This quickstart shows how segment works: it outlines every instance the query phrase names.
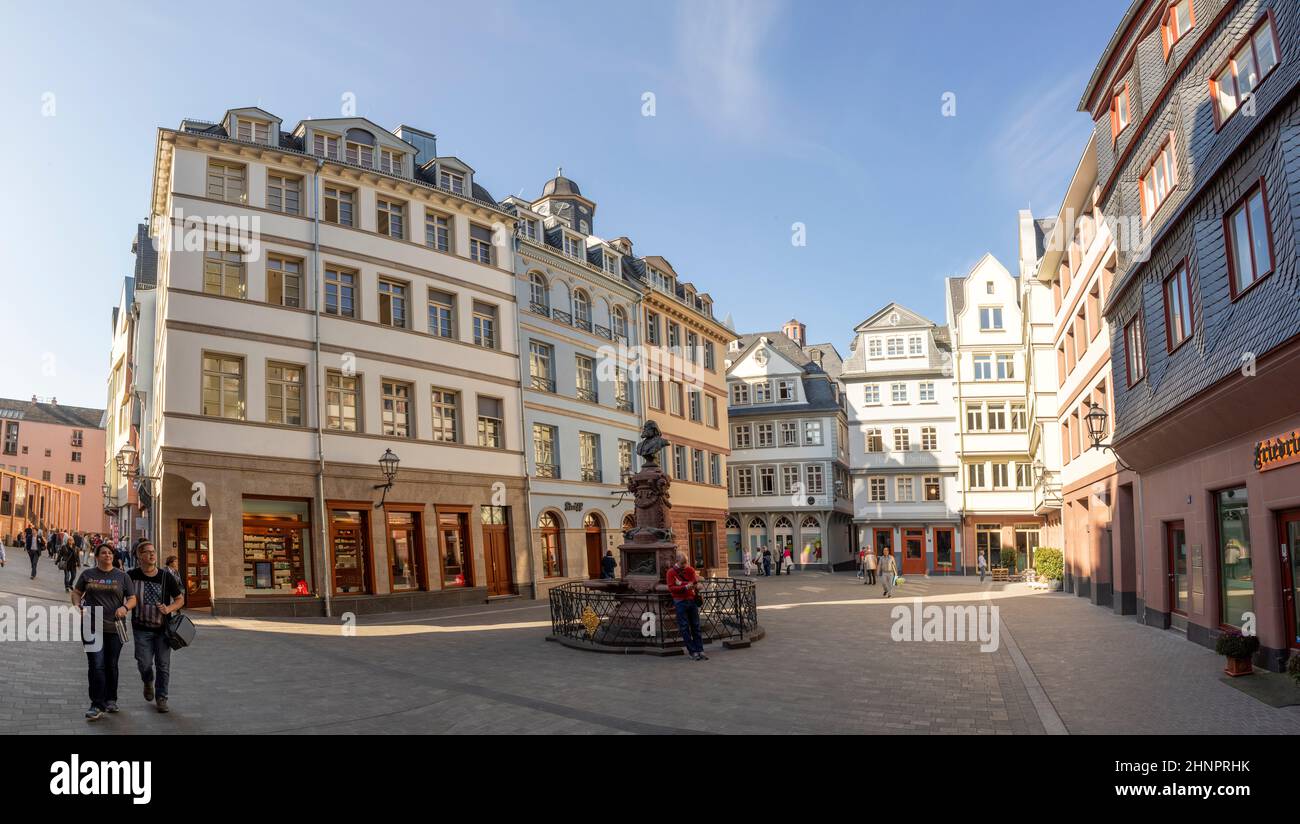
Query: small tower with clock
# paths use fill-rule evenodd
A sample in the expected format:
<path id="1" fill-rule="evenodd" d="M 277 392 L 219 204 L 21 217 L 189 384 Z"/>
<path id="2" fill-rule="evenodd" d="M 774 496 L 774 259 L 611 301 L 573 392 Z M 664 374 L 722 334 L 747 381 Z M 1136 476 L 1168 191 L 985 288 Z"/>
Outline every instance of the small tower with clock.
<path id="1" fill-rule="evenodd" d="M 586 236 L 594 233 L 594 215 L 596 204 L 583 196 L 576 182 L 563 176 L 562 167 L 557 170 L 557 176 L 545 184 L 542 196 L 531 204 L 533 209 L 539 213 L 554 218 L 570 229 Z"/>

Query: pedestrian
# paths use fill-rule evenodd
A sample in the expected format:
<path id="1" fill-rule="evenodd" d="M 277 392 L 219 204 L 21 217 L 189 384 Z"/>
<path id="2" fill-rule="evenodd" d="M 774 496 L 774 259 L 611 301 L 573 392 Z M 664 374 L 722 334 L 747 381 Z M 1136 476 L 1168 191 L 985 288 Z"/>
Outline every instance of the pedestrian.
<path id="1" fill-rule="evenodd" d="M 37 533 L 30 523 L 24 531 L 25 545 L 31 564 L 31 580 L 36 579 L 38 561 L 40 556 L 40 550 L 37 543 Z"/>
<path id="2" fill-rule="evenodd" d="M 783 547 L 778 543 L 775 560 L 776 568 L 776 574 L 779 578 L 782 572 L 783 563 L 785 558 Z"/>
<path id="3" fill-rule="evenodd" d="M 987 561 L 984 552 L 980 551 L 977 558 L 977 570 L 979 575 L 979 579 L 982 584 L 987 570 Z"/>
<path id="4" fill-rule="evenodd" d="M 85 714 L 86 721 L 97 721 L 106 713 L 117 713 L 118 661 L 125 638 L 119 632 L 119 625 L 115 619 L 124 619 L 136 603 L 134 584 L 127 574 L 114 567 L 112 545 L 102 544 L 96 556 L 96 566 L 82 572 L 72 591 L 72 603 L 83 610 L 87 608 L 94 610 L 91 621 L 92 635 L 82 640 L 99 647 L 95 651 L 87 650 L 89 691 L 91 705 Z"/>
<path id="5" fill-rule="evenodd" d="M 704 654 L 699 617 L 698 577 L 694 568 L 689 565 L 684 554 L 678 553 L 675 562 L 667 571 L 666 582 L 674 603 L 674 608 L 679 629 L 688 655 L 694 661 L 709 660 Z"/>
<path id="6" fill-rule="evenodd" d="M 169 555 L 166 560 L 164 566 L 175 578 L 179 583 L 181 579 L 178 564 L 178 558 L 174 555 Z"/>
<path id="7" fill-rule="evenodd" d="M 128 573 L 137 594 L 138 604 L 132 615 L 134 651 L 138 669 L 143 681 L 143 694 L 146 701 L 156 701 L 157 712 L 165 713 L 169 711 L 167 700 L 170 676 L 170 647 L 166 641 L 166 624 L 168 616 L 180 610 L 184 604 L 184 594 L 175 575 L 157 566 L 157 554 L 153 543 L 144 541 L 135 548 L 140 564 Z"/>
<path id="8" fill-rule="evenodd" d="M 772 557 L 769 547 L 764 546 L 762 550 L 762 556 L 763 574 L 766 578 L 771 576 Z"/>
<path id="9" fill-rule="evenodd" d="M 784 551 L 784 559 L 786 571 L 786 575 L 790 575 L 794 565 L 791 547 L 787 545 Z"/>
<path id="10" fill-rule="evenodd" d="M 866 580 L 864 581 L 864 585 L 876 585 L 877 559 L 872 547 L 868 546 L 865 550 L 864 557 L 864 568 Z"/>
<path id="11" fill-rule="evenodd" d="M 63 571 L 65 591 L 70 591 L 75 583 L 77 572 L 81 566 L 78 552 L 73 544 L 69 542 L 62 545 L 56 557 L 56 566 Z"/>
<path id="12" fill-rule="evenodd" d="M 601 561 L 601 577 L 604 579 L 614 579 L 617 562 L 611 550 L 607 550 L 606 554 Z"/>
<path id="13" fill-rule="evenodd" d="M 752 550 L 748 548 L 745 548 L 742 553 L 744 574 L 747 576 L 751 577 L 755 574 L 755 569 Z"/>
<path id="14" fill-rule="evenodd" d="M 102 546 L 106 546 L 112 554 L 112 564 L 114 568 L 123 569 L 124 563 L 123 559 L 125 551 L 117 545 L 111 540 L 105 542 Z"/>
<path id="15" fill-rule="evenodd" d="M 38 552 L 46 552 L 47 548 L 45 532 L 43 527 L 38 527 L 36 535 L 36 544 Z"/>
<path id="16" fill-rule="evenodd" d="M 883 595 L 887 598 L 892 597 L 897 570 L 896 562 L 892 552 L 884 552 L 883 550 L 879 560 L 879 569 L 882 581 L 883 589 Z"/>

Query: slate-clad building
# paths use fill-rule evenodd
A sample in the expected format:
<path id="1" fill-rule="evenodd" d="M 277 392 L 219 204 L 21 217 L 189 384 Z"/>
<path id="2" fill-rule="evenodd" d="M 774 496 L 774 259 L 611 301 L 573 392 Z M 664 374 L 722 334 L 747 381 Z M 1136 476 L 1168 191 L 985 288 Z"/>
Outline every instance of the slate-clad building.
<path id="1" fill-rule="evenodd" d="M 1300 4 L 1278 0 L 1135 0 L 1103 54 L 1080 103 L 1095 119 L 1100 208 L 1116 230 L 1117 270 L 1104 310 L 1112 331 L 1113 443 L 1120 456 L 1141 473 L 1137 503 L 1141 549 L 1136 576 L 1138 612 L 1148 624 L 1172 628 L 1207 646 L 1226 628 L 1254 629 L 1263 647 L 1255 662 L 1277 669 L 1300 644 L 1297 623 L 1300 535 L 1300 458 L 1291 447 L 1300 424 L 1296 387 L 1300 382 L 1300 307 L 1295 238 L 1300 202 L 1300 105 L 1295 97 L 1300 70 Z"/>

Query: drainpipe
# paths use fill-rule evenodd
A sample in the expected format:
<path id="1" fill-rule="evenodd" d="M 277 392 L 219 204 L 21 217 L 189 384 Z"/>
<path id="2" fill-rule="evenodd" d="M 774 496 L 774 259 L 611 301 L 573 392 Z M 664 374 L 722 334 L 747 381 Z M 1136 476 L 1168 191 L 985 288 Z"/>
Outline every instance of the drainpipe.
<path id="1" fill-rule="evenodd" d="M 961 494 L 961 507 L 958 513 L 958 532 L 964 539 L 964 514 L 966 510 L 967 478 L 961 458 L 965 454 L 964 445 L 964 406 L 961 391 L 960 364 L 959 324 L 955 315 L 952 331 L 953 367 L 954 385 L 956 389 L 955 401 L 959 443 L 958 452 L 958 471 Z M 963 561 L 966 560 L 969 549 L 963 539 Z M 962 574 L 966 575 L 966 563 L 962 564 Z"/>
<path id="2" fill-rule="evenodd" d="M 324 478 L 325 472 L 325 456 L 323 442 L 323 385 L 321 367 L 321 304 L 320 273 L 320 186 L 319 175 L 324 163 L 324 158 L 316 158 L 316 170 L 313 174 L 313 242 L 311 283 L 313 296 L 313 368 L 315 389 L 316 411 L 315 431 L 318 460 L 316 483 L 319 531 L 320 561 L 318 577 L 321 587 L 326 618 L 332 617 L 332 605 L 331 598 L 332 582 L 328 562 L 328 529 L 326 517 Z"/>
<path id="3" fill-rule="evenodd" d="M 521 444 L 524 472 L 524 506 L 525 520 L 523 533 L 526 537 L 529 581 L 533 589 L 533 600 L 538 598 L 536 568 L 532 537 L 533 523 L 531 504 L 531 476 L 529 472 L 526 445 L 529 441 L 527 432 L 523 392 L 528 376 L 525 370 L 525 354 L 521 348 L 522 332 L 519 303 L 516 291 L 516 343 L 519 378 L 518 408 L 520 425 L 519 430 L 522 440 Z M 516 278 L 521 274 L 519 262 L 521 255 L 522 244 L 516 233 L 513 241 Z"/>

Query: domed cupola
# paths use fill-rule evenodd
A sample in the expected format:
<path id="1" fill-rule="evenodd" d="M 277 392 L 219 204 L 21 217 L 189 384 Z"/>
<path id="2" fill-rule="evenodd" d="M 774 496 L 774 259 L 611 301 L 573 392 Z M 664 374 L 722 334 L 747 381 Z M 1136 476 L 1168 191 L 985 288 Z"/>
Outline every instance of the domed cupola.
<path id="1" fill-rule="evenodd" d="M 556 176 L 545 184 L 541 197 L 532 203 L 532 208 L 539 213 L 556 218 L 572 230 L 586 236 L 594 233 L 593 221 L 596 204 L 583 196 L 577 183 L 563 175 L 563 168 L 558 168 Z"/>

